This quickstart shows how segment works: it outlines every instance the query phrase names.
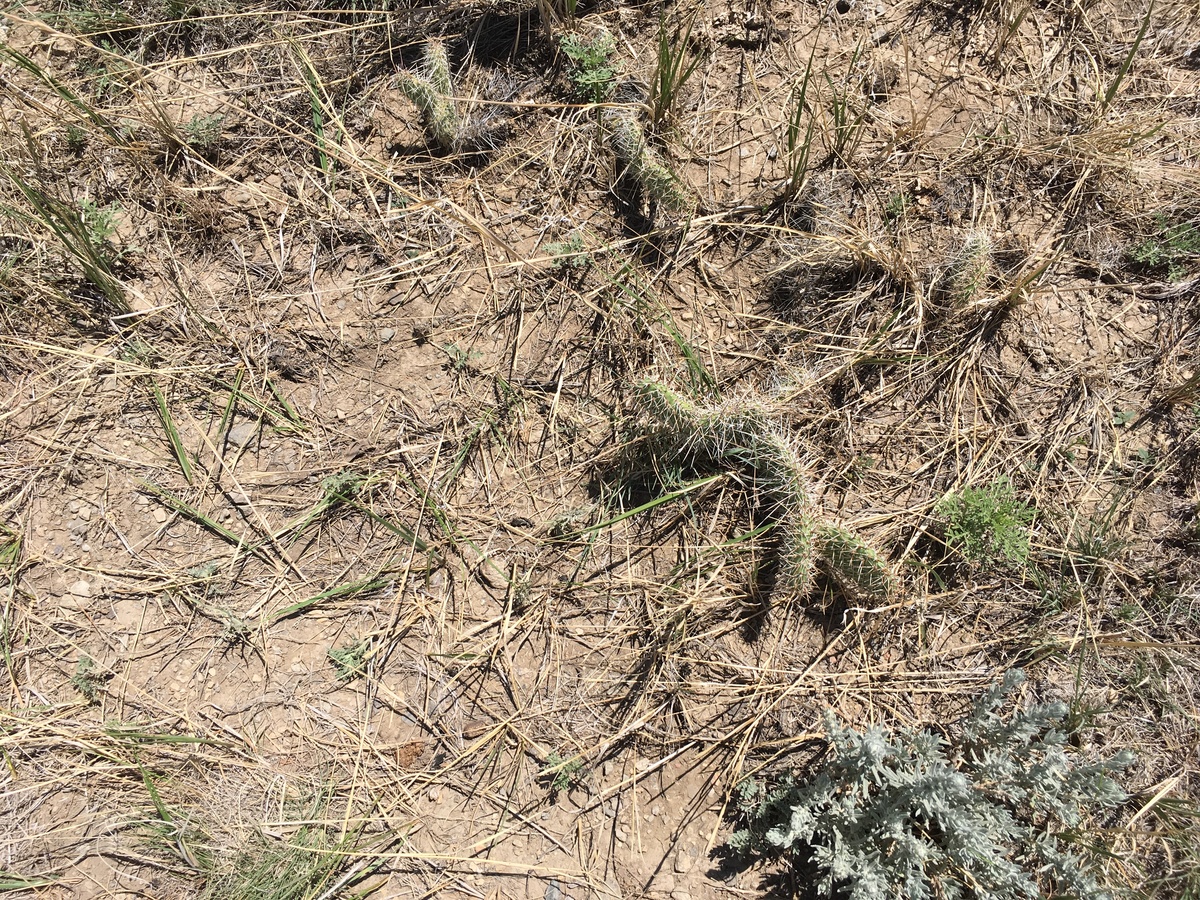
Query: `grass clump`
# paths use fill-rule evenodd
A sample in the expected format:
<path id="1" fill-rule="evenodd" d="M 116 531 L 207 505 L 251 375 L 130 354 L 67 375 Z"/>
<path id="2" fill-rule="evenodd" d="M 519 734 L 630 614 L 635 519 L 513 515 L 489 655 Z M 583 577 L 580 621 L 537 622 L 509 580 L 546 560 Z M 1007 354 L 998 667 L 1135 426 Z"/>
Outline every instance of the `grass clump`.
<path id="1" fill-rule="evenodd" d="M 1023 565 L 1029 554 L 1030 529 L 1035 517 L 1035 510 L 1016 498 L 1010 480 L 1004 475 L 982 488 L 967 488 L 946 498 L 937 505 L 936 513 L 943 520 L 946 543 L 971 563 L 993 566 L 1005 563 Z"/>
<path id="2" fill-rule="evenodd" d="M 568 74 L 576 98 L 583 102 L 602 103 L 612 95 L 619 68 L 613 57 L 617 50 L 615 39 L 607 30 L 601 29 L 595 36 L 586 40 L 577 34 L 566 34 L 560 40 L 559 47 L 570 62 Z"/>
<path id="3" fill-rule="evenodd" d="M 832 712 L 825 713 L 830 753 L 822 768 L 807 779 L 789 775 L 771 789 L 753 782 L 740 787 L 743 828 L 731 838 L 735 853 L 783 857 L 798 870 L 814 874 L 819 894 L 865 900 L 892 898 L 987 898 L 1009 900 L 1055 896 L 1095 900 L 1108 897 L 1085 849 L 1075 840 L 1094 810 L 1116 807 L 1126 796 L 1110 775 L 1133 763 L 1129 750 L 1101 760 L 1081 760 L 1071 744 L 1065 703 L 1046 703 L 1001 716 L 1001 704 L 1025 679 L 1015 670 L 981 696 L 951 737 L 928 730 L 875 728 L 862 732 L 840 724 Z"/>
<path id="4" fill-rule="evenodd" d="M 421 74 L 406 72 L 400 75 L 398 85 L 400 89 L 422 112 L 428 134 L 437 147 L 444 151 L 451 151 L 457 146 L 461 125 L 461 121 L 456 108 L 447 52 L 443 42 L 430 40 L 426 46 L 424 57 L 424 70 Z"/>
<path id="5" fill-rule="evenodd" d="M 291 841 L 285 842 L 262 838 L 236 854 L 231 864 L 212 875 L 202 896 L 204 900 L 307 900 L 328 895 L 348 861 L 348 849 L 330 840 L 325 828 L 305 826 Z"/>
<path id="6" fill-rule="evenodd" d="M 701 55 L 690 52 L 689 46 L 697 14 L 693 13 L 675 29 L 669 29 L 665 17 L 660 23 L 657 39 L 656 67 L 651 82 L 649 105 L 652 125 L 656 129 L 668 124 L 686 84 L 698 67 L 702 59 Z"/>

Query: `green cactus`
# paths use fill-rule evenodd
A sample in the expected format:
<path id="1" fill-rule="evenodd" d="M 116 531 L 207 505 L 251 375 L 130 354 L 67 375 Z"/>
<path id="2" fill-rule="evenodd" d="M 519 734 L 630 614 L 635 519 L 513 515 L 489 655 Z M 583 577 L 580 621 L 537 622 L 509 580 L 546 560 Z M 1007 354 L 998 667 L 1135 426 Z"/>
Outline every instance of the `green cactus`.
<path id="1" fill-rule="evenodd" d="M 740 399 L 703 407 L 659 382 L 645 381 L 637 387 L 638 404 L 652 422 L 649 445 L 656 460 L 684 460 L 696 466 L 735 465 L 751 474 L 760 493 L 771 500 L 770 513 L 780 536 L 778 586 L 800 597 L 811 587 L 814 557 L 851 602 L 873 605 L 888 601 L 895 589 L 895 580 L 884 557 L 859 537 L 840 527 L 816 522 L 808 494 L 804 465 L 789 439 L 773 423 L 763 406 Z"/>
<path id="2" fill-rule="evenodd" d="M 836 583 L 846 597 L 853 602 L 871 605 L 887 602 L 895 591 L 895 578 L 883 556 L 857 535 L 839 526 L 824 524 L 818 527 L 815 537 L 816 548 L 815 553 L 827 575 Z"/>
<path id="3" fill-rule="evenodd" d="M 994 246 L 990 237 L 985 231 L 975 231 L 968 236 L 961 250 L 952 263 L 948 281 L 948 291 L 951 299 L 957 307 L 967 307 L 982 299 L 990 285 L 995 274 Z"/>
<path id="4" fill-rule="evenodd" d="M 619 165 L 646 193 L 649 198 L 670 211 L 689 216 L 696 208 L 696 198 L 669 168 L 661 156 L 648 141 L 645 132 L 633 111 L 626 108 L 612 108 L 605 111 L 602 120 L 608 135 L 608 140 Z"/>
<path id="5" fill-rule="evenodd" d="M 455 105 L 448 56 L 444 45 L 437 41 L 431 41 L 427 44 L 424 56 L 424 75 L 403 72 L 399 77 L 398 87 L 424 114 L 427 128 L 432 139 L 442 150 L 451 151 L 457 144 L 461 127 L 461 121 Z"/>

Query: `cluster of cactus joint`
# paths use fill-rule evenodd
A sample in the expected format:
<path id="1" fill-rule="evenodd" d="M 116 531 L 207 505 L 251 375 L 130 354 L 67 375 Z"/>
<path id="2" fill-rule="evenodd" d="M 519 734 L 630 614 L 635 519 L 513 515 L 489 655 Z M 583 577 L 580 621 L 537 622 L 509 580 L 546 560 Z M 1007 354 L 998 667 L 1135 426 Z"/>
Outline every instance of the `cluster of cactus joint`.
<path id="1" fill-rule="evenodd" d="M 430 41 L 426 46 L 424 57 L 424 71 L 420 74 L 405 72 L 400 75 L 398 85 L 401 90 L 423 113 L 429 134 L 435 144 L 444 151 L 453 150 L 458 143 L 461 127 L 461 120 L 456 107 L 448 57 L 444 44 L 438 41 Z"/>
<path id="2" fill-rule="evenodd" d="M 841 526 L 817 521 L 809 496 L 804 464 L 787 436 L 774 424 L 768 411 L 761 405 L 739 399 L 703 407 L 659 382 L 645 381 L 637 389 L 641 409 L 652 422 L 648 445 L 656 462 L 681 461 L 696 467 L 735 466 L 749 473 L 760 496 L 764 497 L 779 537 L 779 569 L 776 585 L 796 596 L 805 596 L 811 586 L 814 567 L 818 567 L 833 581 L 848 601 L 862 605 L 880 605 L 894 594 L 896 579 L 884 557 L 859 536 Z"/>
<path id="3" fill-rule="evenodd" d="M 961 308 L 971 306 L 983 300 L 996 274 L 994 247 L 990 236 L 984 231 L 974 231 L 967 237 L 961 250 L 952 263 L 948 281 L 949 294 L 954 303 Z"/>
<path id="4" fill-rule="evenodd" d="M 610 146 L 616 158 L 620 170 L 640 186 L 648 198 L 663 208 L 682 215 L 691 215 L 697 205 L 695 196 L 670 169 L 662 157 L 649 141 L 645 131 L 633 109 L 614 107 L 605 111 L 602 118 Z"/>

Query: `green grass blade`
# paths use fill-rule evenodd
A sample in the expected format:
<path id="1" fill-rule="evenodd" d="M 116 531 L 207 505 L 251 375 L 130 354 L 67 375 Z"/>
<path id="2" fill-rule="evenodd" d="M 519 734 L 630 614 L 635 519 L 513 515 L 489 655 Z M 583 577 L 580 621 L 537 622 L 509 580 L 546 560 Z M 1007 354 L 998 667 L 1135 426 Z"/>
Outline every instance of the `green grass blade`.
<path id="1" fill-rule="evenodd" d="M 387 577 L 376 577 L 338 585 L 276 611 L 270 616 L 269 623 L 273 624 L 307 610 L 327 600 L 350 596 L 383 588 L 392 583 L 394 579 Z"/>
<path id="2" fill-rule="evenodd" d="M 0 57 L 6 57 L 20 68 L 28 72 L 48 87 L 69 104 L 77 109 L 91 122 L 103 131 L 114 143 L 124 144 L 118 129 L 106 118 L 97 113 L 91 106 L 82 100 L 68 88 L 56 79 L 35 62 L 9 46 L 1 46 Z"/>
<path id="3" fill-rule="evenodd" d="M 1151 17 L 1154 10 L 1155 0 L 1150 0 L 1147 10 L 1139 31 L 1130 49 L 1106 93 L 1101 108 L 1101 112 L 1105 112 L 1115 97 L 1130 68 L 1150 25 Z"/>
<path id="4" fill-rule="evenodd" d="M 586 534 L 597 532 L 628 519 L 690 494 L 711 484 L 726 478 L 726 473 L 719 473 L 714 475 L 692 481 L 678 488 L 604 521 L 575 531 L 564 536 L 563 540 L 572 540 Z"/>
<path id="5" fill-rule="evenodd" d="M 407 527 L 396 523 L 378 514 L 357 500 L 347 499 L 346 503 L 361 512 L 373 521 L 401 538 L 420 552 L 426 552 L 430 549 L 428 543 Z"/>
<path id="6" fill-rule="evenodd" d="M 224 539 L 236 548 L 252 553 L 265 561 L 269 561 L 269 557 L 263 552 L 260 545 L 250 543 L 243 537 L 233 532 L 201 513 L 192 506 L 165 489 L 144 479 L 139 479 L 138 483 L 153 493 L 171 508 Z"/>
<path id="7" fill-rule="evenodd" d="M 78 210 L 69 204 L 51 196 L 36 188 L 9 170 L 8 178 L 25 197 L 37 214 L 36 219 L 52 231 L 69 254 L 78 262 L 86 277 L 108 300 L 117 311 L 127 314 L 131 312 L 124 289 L 112 271 L 109 262 L 96 246 L 90 230 Z"/>
<path id="8" fill-rule="evenodd" d="M 4 870 L 0 870 L 0 892 L 27 891 L 56 884 L 61 876 L 23 876 Z"/>
<path id="9" fill-rule="evenodd" d="M 179 463 L 186 480 L 190 485 L 194 481 L 191 461 L 166 402 L 165 396 L 155 381 L 150 378 L 150 382 L 158 415 L 166 433 L 174 455 Z"/>
<path id="10" fill-rule="evenodd" d="M 229 398 L 222 415 L 217 432 L 217 444 L 219 445 L 223 440 L 237 406 L 237 401 L 240 395 L 245 369 L 239 368 L 235 378 L 235 382 L 230 392 Z"/>

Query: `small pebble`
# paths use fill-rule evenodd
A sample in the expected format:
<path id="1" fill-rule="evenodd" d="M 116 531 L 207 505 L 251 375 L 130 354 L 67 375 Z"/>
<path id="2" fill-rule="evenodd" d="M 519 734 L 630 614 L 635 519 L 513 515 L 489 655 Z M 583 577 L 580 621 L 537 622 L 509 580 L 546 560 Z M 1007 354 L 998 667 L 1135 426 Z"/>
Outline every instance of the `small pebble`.
<path id="1" fill-rule="evenodd" d="M 676 873 L 685 874 L 689 872 L 693 868 L 695 860 L 685 849 L 680 849 L 677 853 L 674 862 L 673 868 Z"/>
<path id="2" fill-rule="evenodd" d="M 70 586 L 69 591 L 73 595 L 86 598 L 92 596 L 92 585 L 87 581 L 81 579 Z"/>
<path id="3" fill-rule="evenodd" d="M 78 516 L 83 522 L 89 522 L 92 514 L 89 507 L 85 505 L 80 507 L 78 510 Z"/>
<path id="4" fill-rule="evenodd" d="M 229 443 L 237 447 L 244 447 L 256 436 L 257 430 L 257 424 L 253 422 L 246 422 L 235 426 L 229 430 L 228 435 Z"/>
<path id="5" fill-rule="evenodd" d="M 384 343 L 390 342 L 396 335 L 396 329 L 390 327 L 381 329 L 380 334 L 380 340 Z"/>
<path id="6" fill-rule="evenodd" d="M 168 515 L 167 511 L 161 508 L 157 508 L 153 511 L 152 515 L 156 523 L 161 524 L 165 523 L 167 521 Z"/>

